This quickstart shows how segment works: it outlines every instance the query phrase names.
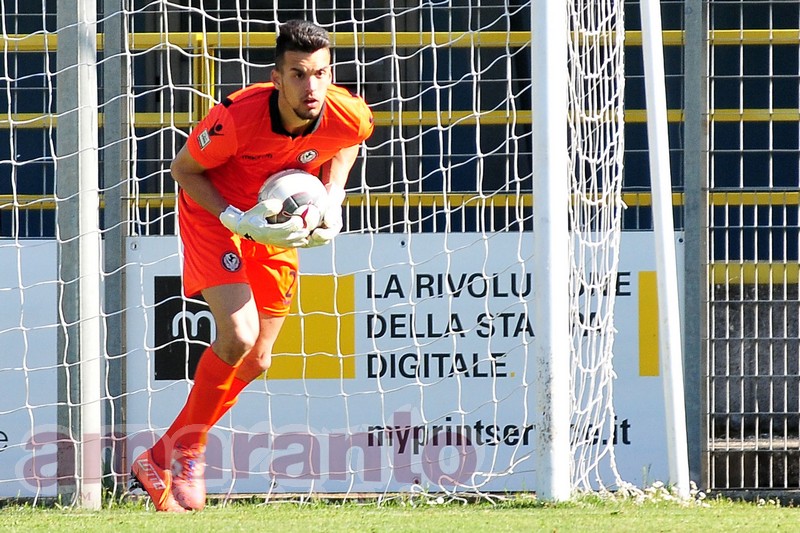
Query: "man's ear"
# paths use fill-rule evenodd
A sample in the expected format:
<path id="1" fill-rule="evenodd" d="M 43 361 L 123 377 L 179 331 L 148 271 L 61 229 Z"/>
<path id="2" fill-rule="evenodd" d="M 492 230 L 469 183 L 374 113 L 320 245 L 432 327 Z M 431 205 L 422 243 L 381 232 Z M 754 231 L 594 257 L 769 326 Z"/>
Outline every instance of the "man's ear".
<path id="1" fill-rule="evenodd" d="M 280 83 L 281 79 L 280 74 L 277 70 L 277 68 L 273 68 L 271 72 L 271 80 L 277 89 L 280 90 Z"/>

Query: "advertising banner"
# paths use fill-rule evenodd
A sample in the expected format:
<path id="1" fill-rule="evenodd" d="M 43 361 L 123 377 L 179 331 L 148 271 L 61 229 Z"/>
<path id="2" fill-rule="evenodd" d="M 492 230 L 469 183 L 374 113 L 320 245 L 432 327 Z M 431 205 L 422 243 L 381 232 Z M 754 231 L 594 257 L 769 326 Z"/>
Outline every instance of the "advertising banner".
<path id="1" fill-rule="evenodd" d="M 57 247 L 55 241 L 39 240 L 28 240 L 0 246 L 0 314 L 0 435 L 0 497 L 34 494 L 52 495 L 56 493 L 56 458 L 59 435 L 57 428 L 58 379 L 57 368 L 59 361 L 57 350 Z"/>
<path id="2" fill-rule="evenodd" d="M 532 235 L 498 234 L 341 235 L 332 246 L 301 250 L 301 270 L 293 309 L 282 330 L 268 375 L 251 383 L 210 435 L 207 452 L 208 491 L 217 493 L 405 491 L 415 486 L 429 489 L 532 490 L 537 485 L 534 458 L 536 369 L 532 366 L 533 317 Z M 56 244 L 51 241 L 33 241 L 0 249 L 3 264 L 17 267 L 0 270 L 2 364 L 0 379 L 0 496 L 55 495 L 58 443 L 69 440 L 57 430 L 57 299 Z M 215 334 L 213 318 L 201 298 L 182 299 L 177 237 L 141 237 L 128 239 L 126 332 L 107 332 L 127 336 L 127 427 L 106 429 L 106 438 L 128 438 L 128 462 L 164 432 L 185 402 L 198 359 Z M 614 398 L 616 425 L 603 440 L 613 439 L 621 478 L 639 485 L 667 479 L 667 449 L 658 347 L 657 304 L 652 233 L 623 233 L 615 291 Z M 126 464 L 105 465 L 121 472 Z"/>
<path id="3" fill-rule="evenodd" d="M 228 492 L 303 491 L 402 491 L 416 484 L 430 489 L 468 487 L 494 491 L 531 489 L 536 483 L 533 454 L 535 370 L 532 366 L 533 313 L 531 264 L 532 236 L 501 234 L 342 235 L 333 246 L 301 251 L 301 273 L 295 306 L 281 333 L 268 376 L 251 384 L 213 432 L 207 455 L 209 489 Z M 147 347 L 129 357 L 129 433 L 132 453 L 139 452 L 168 426 L 185 401 L 195 363 L 214 333 L 212 317 L 200 299 L 184 304 L 180 298 L 179 260 L 174 256 L 162 261 L 176 246 L 168 239 L 138 239 L 134 261 L 139 277 L 129 276 L 130 298 L 144 298 L 139 318 L 129 316 L 128 345 Z M 658 368 L 657 317 L 654 253 L 642 253 L 654 245 L 651 233 L 624 233 L 616 291 L 615 387 L 616 426 L 611 433 L 622 478 L 639 484 L 667 478 L 667 464 L 662 386 Z"/>

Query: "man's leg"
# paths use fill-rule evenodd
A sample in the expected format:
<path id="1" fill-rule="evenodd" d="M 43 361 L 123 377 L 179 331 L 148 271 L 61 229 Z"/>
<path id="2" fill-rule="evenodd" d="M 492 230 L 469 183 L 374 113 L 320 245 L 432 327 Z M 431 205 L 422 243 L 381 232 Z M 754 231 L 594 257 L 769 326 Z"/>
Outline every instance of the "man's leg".
<path id="1" fill-rule="evenodd" d="M 196 370 L 194 384 L 183 410 L 161 441 L 165 457 L 170 461 L 173 477 L 172 492 L 179 504 L 188 509 L 201 510 L 205 505 L 204 454 L 208 431 L 218 420 L 241 360 L 257 342 L 260 323 L 250 288 L 247 284 L 231 284 L 217 286 L 204 290 L 203 295 L 210 308 L 215 320 L 217 336 L 211 347 L 204 352 Z"/>
<path id="2" fill-rule="evenodd" d="M 201 375 L 201 388 L 204 384 L 203 372 L 207 366 L 219 367 L 223 375 L 230 371 L 216 361 L 217 358 L 230 366 L 236 364 L 236 353 L 245 349 L 249 345 L 248 338 L 257 338 L 258 332 L 254 327 L 259 327 L 252 319 L 251 313 L 257 313 L 252 305 L 249 287 L 245 284 L 219 285 L 204 291 L 204 296 L 211 308 L 217 328 L 217 337 L 211 349 L 207 349 L 201 357 L 198 369 Z M 176 442 L 176 433 L 181 432 L 185 440 L 189 440 L 183 431 L 190 423 L 189 414 L 191 410 L 196 420 L 197 415 L 209 410 L 209 403 L 197 394 L 197 375 L 195 375 L 195 384 L 184 407 L 172 424 L 153 448 L 153 458 L 157 463 L 168 467 L 171 449 Z M 189 438 L 197 438 L 195 434 Z M 243 333 L 237 336 L 237 331 Z M 223 384 L 223 390 L 227 388 Z"/>
<path id="3" fill-rule="evenodd" d="M 246 386 L 267 371 L 271 362 L 272 349 L 286 317 L 274 317 L 262 315 L 260 319 L 260 333 L 255 346 L 248 353 L 238 367 L 229 388 L 226 392 L 221 408 L 216 418 L 210 425 L 211 427 L 236 404 L 239 395 Z M 175 434 L 187 426 L 189 404 L 188 400 L 170 427 L 152 449 L 158 464 L 169 465 L 168 457 L 175 441 Z"/>
<path id="4" fill-rule="evenodd" d="M 270 367 L 274 344 L 286 318 L 263 315 L 260 318 L 260 331 L 258 339 L 254 347 L 248 353 L 242 361 L 237 370 L 230 388 L 226 396 L 216 422 L 236 404 L 239 395 L 246 386 L 266 372 Z"/>

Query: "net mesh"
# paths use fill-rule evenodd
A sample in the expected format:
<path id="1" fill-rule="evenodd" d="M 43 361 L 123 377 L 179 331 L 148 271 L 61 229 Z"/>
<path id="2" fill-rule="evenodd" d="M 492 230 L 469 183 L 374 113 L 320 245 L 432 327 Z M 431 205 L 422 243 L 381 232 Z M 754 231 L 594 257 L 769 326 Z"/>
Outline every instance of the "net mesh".
<path id="1" fill-rule="evenodd" d="M 536 486 L 531 447 L 534 371 L 529 367 L 531 262 L 530 1 L 391 2 L 380 8 L 357 2 L 293 1 L 125 2 L 126 10 L 99 16 L 104 42 L 98 65 L 101 71 L 100 194 L 106 199 L 101 224 L 107 251 L 123 249 L 101 267 L 106 288 L 123 272 L 119 310 L 108 297 L 103 306 L 104 482 L 109 489 L 124 492 L 129 461 L 166 429 L 188 393 L 198 355 L 215 335 L 204 302 L 180 295 L 180 251 L 175 233 L 175 188 L 168 166 L 193 124 L 214 104 L 239 87 L 268 79 L 277 21 L 309 17 L 333 34 L 335 82 L 367 98 L 378 125 L 351 174 L 346 205 L 346 233 L 330 248 L 305 254 L 299 293 L 268 376 L 247 387 L 235 409 L 220 422 L 208 444 L 208 487 L 212 493 L 415 492 L 480 493 L 529 490 Z M 55 457 L 77 457 L 75 441 L 60 431 L 57 367 L 65 363 L 57 356 L 57 247 L 53 195 L 55 176 L 55 114 L 62 120 L 55 93 L 55 2 L 19 3 L 2 13 L 5 59 L 3 183 L 2 255 L 17 268 L 2 281 L 2 304 L 21 311 L 5 317 L 0 334 L 14 360 L 0 369 L 0 427 L 0 496 L 52 496 L 72 474 Z M 610 400 L 613 293 L 619 225 L 622 140 L 622 12 L 621 3 L 567 2 L 570 10 L 570 141 L 574 202 L 570 214 L 574 243 L 572 288 L 575 360 L 573 484 L 580 488 L 618 483 L 613 454 L 614 413 Z M 119 217 L 111 217 L 111 198 L 118 198 Z"/>
<path id="2" fill-rule="evenodd" d="M 617 469 L 613 443 L 618 438 L 613 400 L 614 372 L 613 368 L 614 308 L 619 260 L 622 202 L 622 179 L 624 144 L 624 2 L 577 1 L 567 3 L 570 37 L 568 51 L 569 83 L 569 141 L 572 202 L 569 217 L 571 245 L 572 372 L 573 482 L 575 488 L 589 490 L 618 486 L 621 480 Z"/>

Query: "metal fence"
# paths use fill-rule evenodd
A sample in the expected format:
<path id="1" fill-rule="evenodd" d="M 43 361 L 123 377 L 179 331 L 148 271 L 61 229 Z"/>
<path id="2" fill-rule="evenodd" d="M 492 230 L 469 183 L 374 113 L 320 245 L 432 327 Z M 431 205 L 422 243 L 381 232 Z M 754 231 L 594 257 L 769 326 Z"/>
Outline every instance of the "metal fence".
<path id="1" fill-rule="evenodd" d="M 787 490 L 800 488 L 800 371 L 798 367 L 800 308 L 798 297 L 798 197 L 800 158 L 798 101 L 800 2 L 724 2 L 709 2 L 710 47 L 708 68 L 709 106 L 709 153 L 708 264 L 710 268 L 706 377 L 707 382 L 708 486 L 728 490 Z"/>

